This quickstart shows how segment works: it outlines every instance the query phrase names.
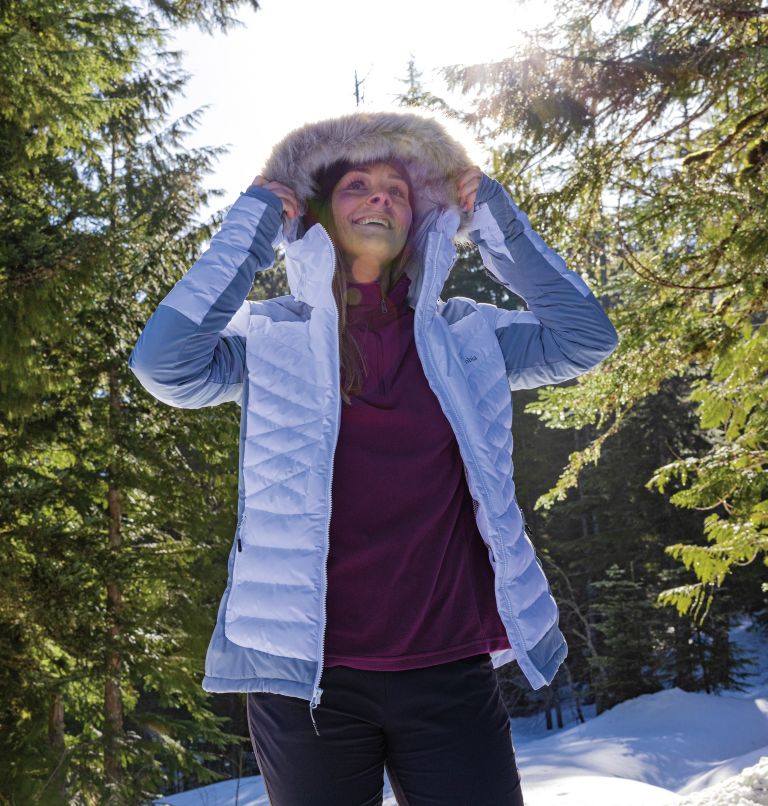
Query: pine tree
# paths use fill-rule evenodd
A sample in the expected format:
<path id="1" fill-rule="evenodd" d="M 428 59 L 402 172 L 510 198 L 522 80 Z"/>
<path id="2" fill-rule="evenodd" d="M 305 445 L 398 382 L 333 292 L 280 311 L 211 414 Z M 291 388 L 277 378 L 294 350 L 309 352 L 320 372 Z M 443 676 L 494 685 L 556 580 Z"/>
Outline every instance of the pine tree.
<path id="1" fill-rule="evenodd" d="M 599 636 L 598 653 L 589 659 L 590 663 L 600 667 L 601 674 L 595 677 L 593 692 L 597 705 L 597 714 L 629 698 L 661 689 L 661 684 L 655 670 L 653 624 L 656 620 L 653 603 L 649 600 L 646 582 L 628 578 L 626 570 L 614 564 L 605 572 L 605 579 L 591 583 L 600 600 L 592 604 L 592 610 L 598 617 L 595 628 Z"/>
<path id="2" fill-rule="evenodd" d="M 168 105 L 186 80 L 175 54 L 158 53 L 156 68 L 138 69 L 151 47 L 163 42 L 160 22 L 228 25 L 237 2 L 151 5 L 69 4 L 66 10 L 35 3 L 4 5 L 0 21 L 3 115 L 0 125 L 0 218 L 8 235 L 0 252 L 3 328 L 0 343 L 0 471 L 4 493 L 0 501 L 0 687 L 0 794 L 11 803 L 139 803 L 159 794 L 179 775 L 202 783 L 217 777 L 207 768 L 212 755 L 199 749 L 242 739 L 225 733 L 200 685 L 203 657 L 224 583 L 236 491 L 237 412 L 231 408 L 182 413 L 154 401 L 139 387 L 127 366 L 128 354 L 151 310 L 192 262 L 220 222 L 220 215 L 200 226 L 193 218 L 208 199 L 200 183 L 222 149 L 188 149 L 182 144 L 201 112 L 168 122 Z"/>
<path id="3" fill-rule="evenodd" d="M 686 540 L 667 546 L 668 553 L 695 573 L 697 579 L 660 592 L 659 600 L 702 622 L 716 592 L 739 566 L 759 561 L 768 565 L 766 442 L 768 423 L 765 310 L 767 278 L 766 165 L 768 75 L 765 16 L 758 1 L 691 3 L 561 0 L 556 21 L 516 55 L 501 62 L 445 71 L 451 87 L 482 92 L 473 112 L 464 119 L 489 129 L 506 182 L 548 241 L 561 248 L 570 266 L 595 281 L 602 262 L 610 313 L 622 340 L 615 354 L 576 386 L 542 394 L 541 414 L 546 421 L 574 427 L 595 423 L 598 433 L 589 445 L 573 454 L 559 480 L 537 505 L 550 506 L 565 496 L 588 464 L 597 461 L 608 439 L 622 429 L 631 411 L 673 377 L 689 378 L 706 446 L 658 466 L 647 482 L 663 494 L 674 479 L 684 486 L 669 497 L 674 505 L 709 512 L 702 529 L 707 542 Z M 517 187 L 523 172 L 528 184 Z"/>
<path id="4" fill-rule="evenodd" d="M 396 96 L 395 100 L 399 105 L 407 107 L 416 107 L 437 110 L 450 117 L 457 114 L 442 98 L 433 94 L 425 88 L 422 82 L 422 72 L 417 69 L 414 57 L 412 53 L 408 63 L 406 77 L 398 80 L 406 86 L 405 92 Z"/>
<path id="5" fill-rule="evenodd" d="M 115 0 L 71 0 L 64 8 L 43 0 L 13 0 L 0 6 L 0 144 L 0 229 L 3 233 L 0 254 L 0 390 L 4 412 L 22 414 L 48 387 L 68 382 L 37 360 L 38 334 L 58 328 L 61 301 L 88 282 L 93 267 L 88 254 L 95 234 L 90 227 L 91 193 L 84 172 L 99 160 L 100 143 L 93 135 L 111 118 L 136 107 L 137 98 L 114 91 L 126 77 L 139 73 L 150 52 L 159 50 L 170 26 L 194 23 L 206 30 L 231 27 L 237 22 L 231 13 L 245 3 L 258 10 L 257 0 L 197 0 L 193 2 L 150 0 L 145 3 Z"/>

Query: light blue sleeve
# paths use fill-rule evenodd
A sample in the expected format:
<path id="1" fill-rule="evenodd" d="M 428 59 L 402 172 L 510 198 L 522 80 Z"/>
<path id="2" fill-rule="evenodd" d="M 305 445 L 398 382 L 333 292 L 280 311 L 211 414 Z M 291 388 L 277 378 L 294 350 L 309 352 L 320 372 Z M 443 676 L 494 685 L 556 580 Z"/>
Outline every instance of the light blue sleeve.
<path id="1" fill-rule="evenodd" d="M 612 353 L 618 345 L 617 332 L 595 296 L 581 277 L 567 268 L 562 258 L 545 244 L 541 237 L 532 229 L 528 217 L 517 207 L 501 184 L 483 175 L 478 191 L 469 236 L 478 246 L 484 265 L 495 278 L 527 303 L 529 311 L 513 311 L 496 308 L 494 327 L 504 358 L 511 389 L 530 389 L 571 379 L 594 367 Z"/>
<path id="2" fill-rule="evenodd" d="M 274 248 L 281 230 L 282 202 L 273 192 L 252 186 L 236 200 L 226 215 L 221 228 L 212 238 L 209 247 L 160 302 L 139 337 L 129 358 L 128 365 L 141 383 L 154 397 L 172 406 L 184 408 L 196 408 L 241 400 L 245 368 L 245 335 L 229 325 L 237 313 L 248 314 L 246 300 L 256 273 L 272 266 L 275 258 Z M 247 329 L 247 314 L 243 320 Z"/>

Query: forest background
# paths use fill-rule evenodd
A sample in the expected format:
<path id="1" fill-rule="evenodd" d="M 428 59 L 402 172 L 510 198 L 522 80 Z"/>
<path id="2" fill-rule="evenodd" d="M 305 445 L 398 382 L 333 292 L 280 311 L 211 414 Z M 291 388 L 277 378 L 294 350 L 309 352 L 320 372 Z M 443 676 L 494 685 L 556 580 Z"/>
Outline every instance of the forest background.
<path id="1" fill-rule="evenodd" d="M 168 112 L 187 81 L 178 54 L 163 49 L 173 29 L 183 25 L 229 30 L 240 0 L 74 0 L 65 6 L 41 0 L 12 0 L 0 7 L 0 803 L 131 804 L 254 770 L 241 695 L 209 695 L 200 689 L 205 651 L 225 582 L 236 500 L 237 406 L 183 412 L 154 401 L 127 368 L 127 357 L 151 311 L 207 245 L 226 211 L 197 219 L 221 194 L 203 185 L 223 147 L 187 147 L 202 111 L 172 119 Z M 505 184 L 540 234 L 589 282 L 619 332 L 620 346 L 607 360 L 576 381 L 514 395 L 516 489 L 558 603 L 570 654 L 552 685 L 533 693 L 513 662 L 498 671 L 510 715 L 544 711 L 554 731 L 562 705 L 596 704 L 598 713 L 626 699 L 671 686 L 710 692 L 737 685 L 746 665 L 727 639 L 732 620 L 745 614 L 768 627 L 766 459 L 768 359 L 765 324 L 768 283 L 768 10 L 755 0 L 559 0 L 556 21 L 499 62 L 444 70 L 447 83 L 472 101 L 459 111 L 424 85 L 414 62 L 404 66 L 400 106 L 432 109 L 461 120 L 485 143 L 489 172 Z M 526 307 L 489 276 L 474 251 L 463 252 L 441 296 L 464 295 L 506 307 Z M 281 261 L 254 283 L 253 300 L 287 292 Z"/>

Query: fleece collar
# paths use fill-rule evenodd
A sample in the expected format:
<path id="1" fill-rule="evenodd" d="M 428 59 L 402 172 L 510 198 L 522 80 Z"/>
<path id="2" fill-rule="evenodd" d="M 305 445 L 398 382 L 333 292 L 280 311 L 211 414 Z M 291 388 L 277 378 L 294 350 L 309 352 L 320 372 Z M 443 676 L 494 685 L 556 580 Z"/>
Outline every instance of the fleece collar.
<path id="1" fill-rule="evenodd" d="M 348 322 L 352 325 L 366 325 L 371 328 L 377 328 L 388 322 L 400 317 L 408 308 L 407 295 L 411 280 L 404 272 L 390 289 L 388 295 L 383 295 L 379 280 L 365 283 L 347 281 L 347 312 Z"/>

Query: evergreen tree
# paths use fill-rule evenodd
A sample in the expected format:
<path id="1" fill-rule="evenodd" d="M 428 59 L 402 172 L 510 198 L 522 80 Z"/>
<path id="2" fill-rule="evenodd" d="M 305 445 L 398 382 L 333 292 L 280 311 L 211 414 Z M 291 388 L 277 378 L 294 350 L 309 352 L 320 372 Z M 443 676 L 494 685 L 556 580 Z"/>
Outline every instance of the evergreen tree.
<path id="1" fill-rule="evenodd" d="M 609 439 L 623 428 L 631 411 L 673 377 L 688 378 L 706 445 L 657 466 L 646 483 L 663 494 L 674 479 L 683 486 L 668 498 L 675 505 L 709 513 L 702 527 L 706 542 L 690 538 L 668 545 L 666 551 L 695 573 L 697 579 L 660 592 L 659 600 L 702 622 L 716 592 L 739 566 L 757 561 L 768 564 L 766 442 L 768 426 L 765 309 L 767 279 L 766 164 L 768 75 L 765 14 L 757 0 L 674 4 L 655 0 L 640 5 L 622 0 L 560 0 L 556 22 L 534 37 L 521 52 L 499 63 L 446 70 L 450 86 L 482 93 L 467 121 L 486 127 L 496 146 L 497 171 L 549 241 L 560 247 L 568 265 L 594 281 L 604 269 L 609 312 L 622 340 L 615 354 L 575 385 L 542 391 L 539 412 L 546 422 L 569 427 L 597 426 L 592 443 L 572 454 L 562 476 L 537 505 L 547 507 L 563 499 L 588 464 L 596 462 Z M 518 184 L 523 172 L 536 190 Z"/>
<path id="2" fill-rule="evenodd" d="M 110 122 L 104 141 L 110 142 L 101 171 L 94 172 L 101 239 L 94 239 L 91 255 L 93 275 L 87 287 L 65 300 L 59 315 L 65 326 L 55 337 L 39 336 L 40 356 L 71 382 L 48 394 L 18 429 L 7 428 L 5 485 L 12 508 L 4 518 L 15 554 L 2 562 L 15 573 L 14 599 L 3 599 L 3 622 L 26 625 L 27 651 L 44 673 L 21 683 L 29 688 L 25 710 L 31 723 L 56 725 L 47 749 L 40 742 L 45 737 L 18 722 L 4 735 L 15 774 L 3 778 L 3 785 L 42 800 L 47 770 L 57 769 L 68 797 L 76 794 L 86 802 L 137 802 L 159 793 L 174 767 L 195 772 L 202 782 L 209 777 L 190 746 L 201 736 L 224 740 L 200 687 L 202 656 L 218 602 L 236 492 L 231 469 L 236 466 L 237 419 L 233 411 L 205 411 L 187 417 L 150 399 L 127 368 L 127 353 L 148 313 L 211 233 L 211 226 L 189 227 L 188 212 L 207 201 L 198 186 L 216 153 L 204 150 L 173 157 L 167 147 L 184 132 L 178 125 L 141 143 L 130 139 L 126 120 Z M 161 708 L 148 710 L 145 693 L 155 691 Z"/>
<path id="3" fill-rule="evenodd" d="M 8 236 L 1 249 L 0 474 L 5 495 L 0 499 L 0 695 L 0 798 L 23 803 L 143 803 L 183 777 L 199 783 L 214 779 L 204 748 L 242 739 L 225 733 L 200 686 L 203 658 L 225 577 L 236 491 L 237 412 L 234 407 L 183 413 L 154 401 L 140 388 L 127 367 L 128 354 L 152 309 L 193 261 L 222 218 L 198 225 L 193 216 L 209 200 L 200 183 L 221 149 L 187 149 L 182 143 L 201 113 L 169 123 L 168 107 L 185 82 L 176 54 L 159 52 L 155 69 L 140 67 L 165 35 L 160 22 L 226 26 L 239 2 L 212 3 L 70 4 L 64 9 L 41 3 L 5 4 L 0 17 L 0 90 L 5 101 L 0 126 L 0 220 Z"/>
<path id="4" fill-rule="evenodd" d="M 162 26 L 194 23 L 208 31 L 237 24 L 232 12 L 245 3 L 257 10 L 257 0 L 149 0 L 145 4 L 124 0 L 71 0 L 64 8 L 43 0 L 13 0 L 0 5 L 0 144 L 0 229 L 3 233 L 0 254 L 0 391 L 5 413 L 23 412 L 51 385 L 68 382 L 37 360 L 38 334 L 59 328 L 60 301 L 87 283 L 93 267 L 88 255 L 92 240 L 90 187 L 82 173 L 99 161 L 98 128 L 123 111 L 140 108 L 140 99 L 115 90 L 125 78 L 141 71 L 151 52 L 160 49 L 168 30 Z"/>
<path id="5" fill-rule="evenodd" d="M 605 579 L 592 583 L 598 599 L 592 606 L 592 611 L 597 615 L 596 630 L 599 636 L 597 654 L 588 659 L 590 663 L 600 668 L 600 674 L 595 676 L 593 690 L 598 714 L 618 703 L 635 696 L 656 691 L 662 688 L 656 672 L 654 660 L 654 633 L 653 624 L 656 619 L 654 604 L 649 600 L 647 583 L 627 577 L 626 571 L 614 563 L 606 572 Z"/>
<path id="6" fill-rule="evenodd" d="M 423 73 L 417 69 L 414 57 L 412 53 L 408 63 L 406 77 L 398 80 L 406 86 L 405 92 L 395 97 L 396 102 L 402 106 L 409 107 L 417 107 L 435 110 L 441 112 L 450 118 L 457 115 L 456 111 L 449 106 L 442 98 L 433 94 L 425 88 L 421 79 Z"/>

